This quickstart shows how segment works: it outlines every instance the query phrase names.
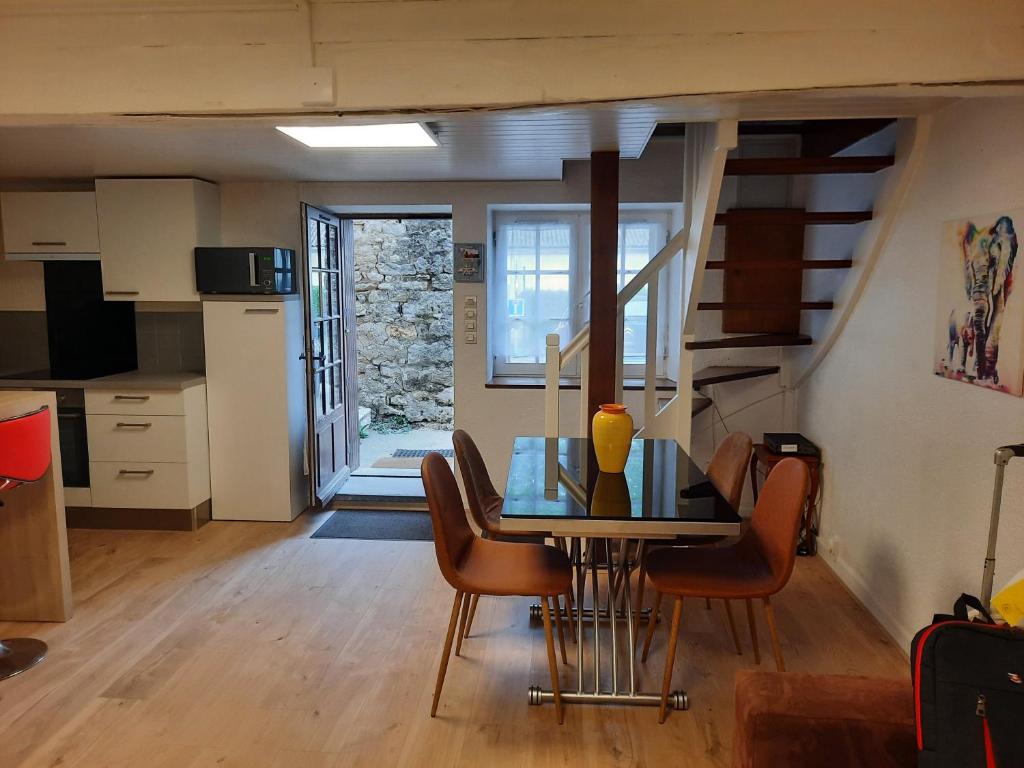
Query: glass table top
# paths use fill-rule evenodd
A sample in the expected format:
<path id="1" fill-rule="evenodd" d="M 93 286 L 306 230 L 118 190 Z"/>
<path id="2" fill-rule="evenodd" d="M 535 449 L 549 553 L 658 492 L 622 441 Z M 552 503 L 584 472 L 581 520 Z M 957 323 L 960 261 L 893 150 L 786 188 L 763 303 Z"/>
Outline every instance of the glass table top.
<path id="1" fill-rule="evenodd" d="M 625 471 L 620 474 L 599 473 L 589 438 L 516 437 L 514 444 L 501 516 L 501 526 L 510 530 L 528 530 L 531 523 L 543 520 L 554 529 L 580 529 L 587 526 L 609 532 L 641 527 L 652 532 L 733 535 L 739 533 L 740 517 L 686 453 L 672 440 L 633 439 Z"/>

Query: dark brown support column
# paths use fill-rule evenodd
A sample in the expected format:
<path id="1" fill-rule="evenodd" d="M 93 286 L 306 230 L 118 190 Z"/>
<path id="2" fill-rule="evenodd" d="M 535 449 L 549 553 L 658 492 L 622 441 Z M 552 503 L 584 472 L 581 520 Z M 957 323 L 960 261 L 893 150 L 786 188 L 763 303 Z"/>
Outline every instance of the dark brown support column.
<path id="1" fill-rule="evenodd" d="M 588 413 L 592 416 L 602 403 L 614 402 L 616 396 L 615 379 L 616 355 L 621 353 L 616 349 L 616 317 L 617 283 L 616 264 L 618 231 L 619 151 L 599 151 L 591 154 L 591 225 L 589 386 L 588 401 Z"/>

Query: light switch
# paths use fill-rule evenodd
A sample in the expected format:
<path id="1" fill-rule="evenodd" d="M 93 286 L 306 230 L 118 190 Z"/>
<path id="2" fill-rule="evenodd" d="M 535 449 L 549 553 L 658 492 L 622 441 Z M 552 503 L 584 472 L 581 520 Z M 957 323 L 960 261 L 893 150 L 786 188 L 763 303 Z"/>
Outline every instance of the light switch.
<path id="1" fill-rule="evenodd" d="M 477 344 L 477 336 L 475 332 L 467 332 L 464 337 L 465 343 L 470 344 Z"/>
<path id="2" fill-rule="evenodd" d="M 477 315 L 476 309 L 466 309 L 464 315 L 466 319 L 476 319 Z"/>
<path id="3" fill-rule="evenodd" d="M 465 331 L 476 331 L 476 322 L 473 320 L 467 320 L 465 323 Z"/>
<path id="4" fill-rule="evenodd" d="M 464 299 L 464 306 L 467 308 L 475 308 L 477 305 L 477 298 L 474 296 L 469 296 Z"/>

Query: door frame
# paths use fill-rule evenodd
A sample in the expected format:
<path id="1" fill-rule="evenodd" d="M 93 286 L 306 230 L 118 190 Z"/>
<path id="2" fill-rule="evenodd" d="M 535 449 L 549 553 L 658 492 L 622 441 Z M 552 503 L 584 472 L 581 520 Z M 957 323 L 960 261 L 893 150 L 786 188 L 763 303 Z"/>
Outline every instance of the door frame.
<path id="1" fill-rule="evenodd" d="M 301 203 L 302 236 L 301 277 L 303 313 L 303 358 L 305 366 L 306 412 L 307 427 L 306 446 L 306 459 L 310 508 L 325 507 L 358 464 L 359 443 L 358 432 L 358 392 L 356 383 L 357 367 L 355 340 L 354 254 L 351 242 L 351 225 L 332 212 L 307 203 Z M 308 262 L 309 244 L 309 222 L 312 217 L 338 226 L 340 278 L 339 285 L 341 307 L 341 349 L 343 377 L 341 389 L 344 406 L 346 465 L 327 486 L 318 489 L 320 467 L 317 446 L 317 411 L 313 351 L 310 270 Z"/>

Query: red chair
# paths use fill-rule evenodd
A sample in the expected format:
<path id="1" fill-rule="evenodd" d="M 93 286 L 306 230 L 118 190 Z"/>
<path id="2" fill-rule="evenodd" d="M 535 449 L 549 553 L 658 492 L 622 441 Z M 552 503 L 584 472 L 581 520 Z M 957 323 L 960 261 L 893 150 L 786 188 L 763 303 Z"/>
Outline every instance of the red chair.
<path id="1" fill-rule="evenodd" d="M 0 493 L 8 492 L 22 484 L 36 482 L 43 478 L 51 464 L 51 416 L 49 408 L 45 406 L 37 411 L 0 421 Z M 0 680 L 14 676 L 39 663 L 46 656 L 47 648 L 45 642 L 32 638 L 13 638 L 0 640 Z M 0 509 L 4 502 L 0 497 Z"/>

